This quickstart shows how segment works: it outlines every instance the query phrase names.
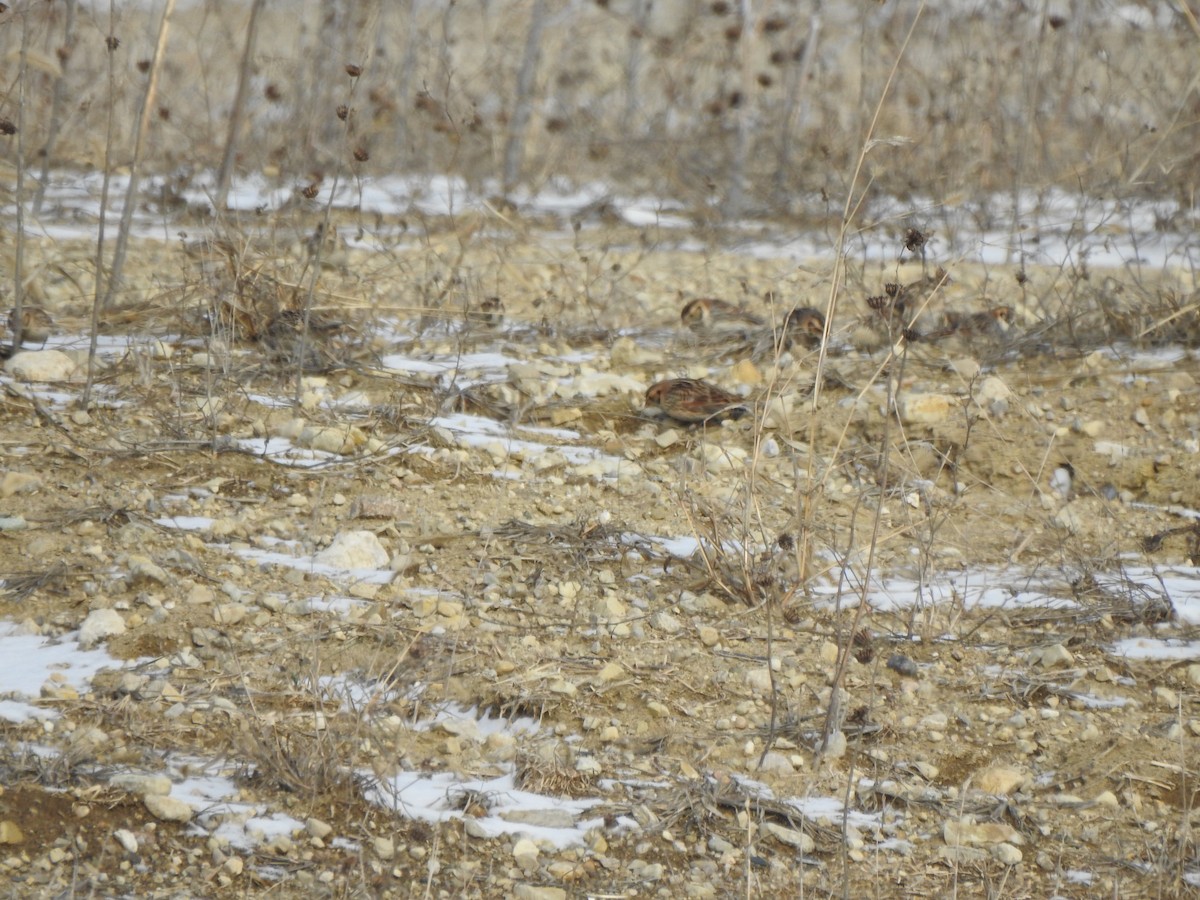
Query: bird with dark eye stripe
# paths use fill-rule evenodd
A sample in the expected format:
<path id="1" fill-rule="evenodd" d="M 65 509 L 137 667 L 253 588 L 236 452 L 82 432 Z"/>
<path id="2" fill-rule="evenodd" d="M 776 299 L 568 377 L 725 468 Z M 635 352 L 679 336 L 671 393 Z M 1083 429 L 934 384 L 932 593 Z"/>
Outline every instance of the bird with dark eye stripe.
<path id="1" fill-rule="evenodd" d="M 686 303 L 681 312 L 681 324 L 698 333 L 710 334 L 731 333 L 740 333 L 764 327 L 764 320 L 739 306 L 717 298 L 698 298 Z"/>
<path id="2" fill-rule="evenodd" d="M 669 418 L 688 424 L 719 422 L 726 418 L 736 420 L 747 414 L 747 410 L 741 398 L 707 382 L 695 379 L 679 378 L 657 382 L 648 389 L 646 395 L 646 405 L 656 407 Z"/>
<path id="3" fill-rule="evenodd" d="M 792 310 L 787 316 L 784 323 L 784 331 L 789 343 L 794 341 L 811 348 L 819 346 L 824 336 L 826 323 L 823 315 L 816 309 L 809 307 L 800 307 Z"/>
<path id="4" fill-rule="evenodd" d="M 20 320 L 21 344 L 39 344 L 44 345 L 48 340 L 54 328 L 54 323 L 51 317 L 43 308 L 35 306 L 24 306 L 21 311 Z M 18 323 L 17 310 L 13 309 L 9 314 L 7 321 L 9 336 L 15 335 Z"/>
<path id="5" fill-rule="evenodd" d="M 1005 338 L 1015 323 L 1015 311 L 1010 306 L 997 306 L 986 311 L 972 314 L 949 312 L 945 313 L 941 327 L 925 335 L 923 340 L 930 341 L 955 336 L 967 342 L 974 340 L 995 340 Z"/>

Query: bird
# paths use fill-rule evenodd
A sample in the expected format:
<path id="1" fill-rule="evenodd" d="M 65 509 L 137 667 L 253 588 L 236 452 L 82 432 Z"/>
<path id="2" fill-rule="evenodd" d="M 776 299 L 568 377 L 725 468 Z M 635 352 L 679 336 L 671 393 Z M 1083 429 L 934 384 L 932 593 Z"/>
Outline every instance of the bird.
<path id="1" fill-rule="evenodd" d="M 503 323 L 505 312 L 504 304 L 500 297 L 493 295 L 482 300 L 476 309 L 469 312 L 469 318 L 474 322 L 489 327 L 497 327 Z"/>
<path id="2" fill-rule="evenodd" d="M 946 312 L 943 317 L 942 327 L 924 335 L 923 340 L 932 341 L 952 336 L 956 336 L 967 342 L 1004 339 L 1015 323 L 1015 312 L 1011 306 L 997 306 L 982 312 L 971 314 Z"/>
<path id="3" fill-rule="evenodd" d="M 784 334 L 787 345 L 796 340 L 809 348 L 819 346 L 824 337 L 826 324 L 824 316 L 816 309 L 809 307 L 800 307 L 792 310 L 784 320 Z"/>
<path id="4" fill-rule="evenodd" d="M 680 318 L 683 325 L 698 333 L 727 333 L 734 332 L 743 333 L 749 330 L 762 328 L 765 323 L 761 318 L 734 304 L 715 298 L 698 298 L 688 302 L 682 309 Z"/>
<path id="5" fill-rule="evenodd" d="M 43 345 L 47 342 L 54 327 L 54 322 L 45 309 L 35 306 L 25 306 L 21 308 L 20 321 L 20 337 L 22 345 L 36 343 Z M 10 335 L 15 335 L 18 329 L 17 308 L 10 311 L 7 321 L 8 330 Z"/>
<path id="6" fill-rule="evenodd" d="M 718 422 L 725 418 L 738 419 L 748 413 L 741 398 L 705 381 L 685 378 L 662 380 L 652 385 L 646 392 L 646 405 L 656 407 L 671 419 L 688 424 Z"/>

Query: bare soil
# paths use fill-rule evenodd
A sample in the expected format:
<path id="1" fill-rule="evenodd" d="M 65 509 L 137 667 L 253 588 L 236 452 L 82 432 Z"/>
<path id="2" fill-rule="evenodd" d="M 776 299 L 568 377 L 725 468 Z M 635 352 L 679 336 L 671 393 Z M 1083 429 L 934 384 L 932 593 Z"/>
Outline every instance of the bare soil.
<path id="1" fill-rule="evenodd" d="M 118 610 L 127 629 L 106 646 L 144 679 L 106 671 L 80 694 L 47 694 L 53 724 L 3 725 L 0 814 L 24 835 L 0 851 L 9 896 L 563 896 L 643 896 L 894 895 L 1179 897 L 1195 891 L 1197 680 L 1194 660 L 1123 658 L 1113 644 L 1128 637 L 1197 639 L 1197 627 L 1179 619 L 1162 576 L 1196 580 L 1194 519 L 1171 511 L 1200 509 L 1200 415 L 1186 291 L 1168 275 L 1149 283 L 1124 274 L 955 267 L 922 316 L 1013 305 L 1018 325 L 999 345 L 908 344 L 898 357 L 866 298 L 921 276 L 920 264 L 849 265 L 837 291 L 822 391 L 811 399 L 818 352 L 796 347 L 782 361 L 678 329 L 682 298 L 722 295 L 777 323 L 796 304 L 828 309 L 834 267 L 667 250 L 634 230 L 586 230 L 572 241 L 525 227 L 485 238 L 459 221 L 382 254 L 330 245 L 313 312 L 328 324 L 295 408 L 295 356 L 266 331 L 279 310 L 303 307 L 306 256 L 277 242 L 241 249 L 138 243 L 131 256 L 128 302 L 101 317 L 104 332 L 137 336 L 129 351 L 102 363 L 92 408 L 58 404 L 7 383 L 0 419 L 5 470 L 38 477 L 2 503 L 30 525 L 0 539 L 0 616 L 59 637 L 100 607 Z M 602 800 L 583 845 L 514 857 L 515 838 L 474 836 L 489 798 L 463 798 L 463 816 L 439 825 L 410 820 L 366 802 L 365 780 L 404 770 L 491 774 L 512 763 L 529 791 Z M 639 391 L 542 397 L 525 369 L 473 386 L 387 371 L 384 355 L 436 356 L 490 350 L 545 368 L 544 381 L 605 372 L 650 382 L 687 374 L 747 393 L 755 414 L 718 427 L 672 425 L 644 410 Z M 161 820 L 109 777 L 191 757 L 225 761 L 245 801 L 333 828 L 239 850 L 199 829 Z M 597 477 L 553 456 L 514 458 L 457 443 L 430 420 L 452 412 L 577 431 L 578 438 L 546 437 L 622 459 L 617 477 Z M 86 330 L 91 247 L 61 242 L 33 247 L 34 295 L 68 333 Z M 255 561 L 246 550 L 312 554 L 349 530 L 373 531 L 391 557 L 388 584 Z M 858 612 L 863 582 L 896 598 L 961 572 L 1014 596 L 1032 586 L 1066 604 L 973 606 L 962 597 Z M 541 723 L 507 758 L 490 744 L 410 726 L 449 702 Z M 236 442 L 299 432 L 296 421 L 346 430 L 348 451 L 316 467 L 282 466 Z M 876 823 L 844 829 L 839 816 L 803 816 L 785 799 L 833 797 Z M 889 413 L 889 395 L 946 398 L 933 422 L 904 421 Z M 653 538 L 701 538 L 706 552 L 676 557 Z M 964 822 L 997 830 L 954 848 L 946 830 Z M 503 298 L 502 324 L 473 315 L 488 295 Z M 371 702 L 347 704 L 347 684 L 369 685 Z M 845 736 L 845 746 L 814 754 L 829 729 Z M 988 791 L 1001 769 L 1019 773 L 1000 793 Z M 133 854 L 112 837 L 121 828 L 139 838 Z M 780 838 L 798 831 L 816 841 L 802 850 Z M 190 531 L 169 522 L 188 515 L 210 522 Z"/>

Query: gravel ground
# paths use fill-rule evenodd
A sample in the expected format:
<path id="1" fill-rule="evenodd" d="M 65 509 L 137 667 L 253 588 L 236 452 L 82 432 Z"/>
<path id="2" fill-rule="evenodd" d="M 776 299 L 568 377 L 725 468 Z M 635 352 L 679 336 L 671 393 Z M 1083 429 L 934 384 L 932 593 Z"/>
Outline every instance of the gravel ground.
<path id="1" fill-rule="evenodd" d="M 851 265 L 837 299 L 815 399 L 819 349 L 796 344 L 779 355 L 772 329 L 794 305 L 829 310 L 830 265 L 645 248 L 631 229 L 473 240 L 448 230 L 383 256 L 332 246 L 303 349 L 293 326 L 305 260 L 275 247 L 228 258 L 176 245 L 137 243 L 128 267 L 145 300 L 106 315 L 92 405 L 81 408 L 86 245 L 36 245 L 34 297 L 58 322 L 50 342 L 8 360 L 0 419 L 3 512 L 0 689 L 8 692 L 0 773 L 0 873 L 11 896 L 759 896 L 785 894 L 1188 897 L 1198 891 L 1195 746 L 1200 733 L 1200 575 L 1195 560 L 1199 421 L 1189 301 L 1178 286 L 1105 273 L 958 267 L 933 291 L 920 264 Z M 697 427 L 642 408 L 650 383 L 686 375 L 743 396 L 750 415 Z M 761 330 L 698 334 L 678 324 L 684 299 L 725 296 L 766 322 Z M 999 303 L 1014 309 L 1004 335 L 934 338 L 948 311 L 980 313 Z M 912 283 L 918 340 L 904 341 L 866 301 Z M 296 387 L 295 361 L 312 369 Z"/>

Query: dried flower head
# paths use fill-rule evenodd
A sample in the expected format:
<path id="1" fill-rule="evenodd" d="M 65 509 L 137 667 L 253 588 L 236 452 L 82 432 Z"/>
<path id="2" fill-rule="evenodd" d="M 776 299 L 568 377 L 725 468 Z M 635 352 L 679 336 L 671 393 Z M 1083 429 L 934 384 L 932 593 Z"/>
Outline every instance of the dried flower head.
<path id="1" fill-rule="evenodd" d="M 889 298 L 894 298 L 900 294 L 902 287 L 899 283 L 886 283 L 884 286 L 885 293 Z"/>
<path id="2" fill-rule="evenodd" d="M 346 121 L 349 115 L 349 107 L 343 103 L 336 108 L 336 115 L 339 120 Z"/>
<path id="3" fill-rule="evenodd" d="M 151 67 L 151 60 L 143 59 L 136 62 L 136 67 L 140 73 L 147 73 Z"/>
<path id="4" fill-rule="evenodd" d="M 0 118 L 0 135 L 7 136 L 11 136 L 17 132 L 17 128 L 11 120 L 7 118 Z"/>
<path id="5" fill-rule="evenodd" d="M 362 73 L 362 66 L 348 62 L 344 68 L 348 75 L 353 78 L 358 78 Z"/>
<path id="6" fill-rule="evenodd" d="M 106 47 L 109 52 L 115 51 L 120 45 L 120 39 L 114 36 L 110 35 L 105 38 Z"/>
<path id="7" fill-rule="evenodd" d="M 927 244 L 931 236 L 931 233 L 926 233 L 915 227 L 910 227 L 905 232 L 903 240 L 905 249 L 913 253 L 921 252 Z"/>
<path id="8" fill-rule="evenodd" d="M 359 146 L 354 149 L 353 154 L 354 159 L 358 162 L 365 162 L 369 160 L 370 156 L 369 152 L 366 148 Z"/>
<path id="9" fill-rule="evenodd" d="M 891 304 L 891 299 L 886 296 L 871 296 L 866 299 L 866 303 L 869 308 L 876 311 L 882 311 L 888 309 Z"/>
<path id="10" fill-rule="evenodd" d="M 307 185 L 301 189 L 301 194 L 305 199 L 312 200 L 318 196 L 320 188 L 319 189 L 319 184 L 314 182 Z"/>
<path id="11" fill-rule="evenodd" d="M 283 95 L 281 89 L 274 83 L 269 83 L 264 90 L 264 93 L 269 102 L 276 103 L 282 100 Z"/>

